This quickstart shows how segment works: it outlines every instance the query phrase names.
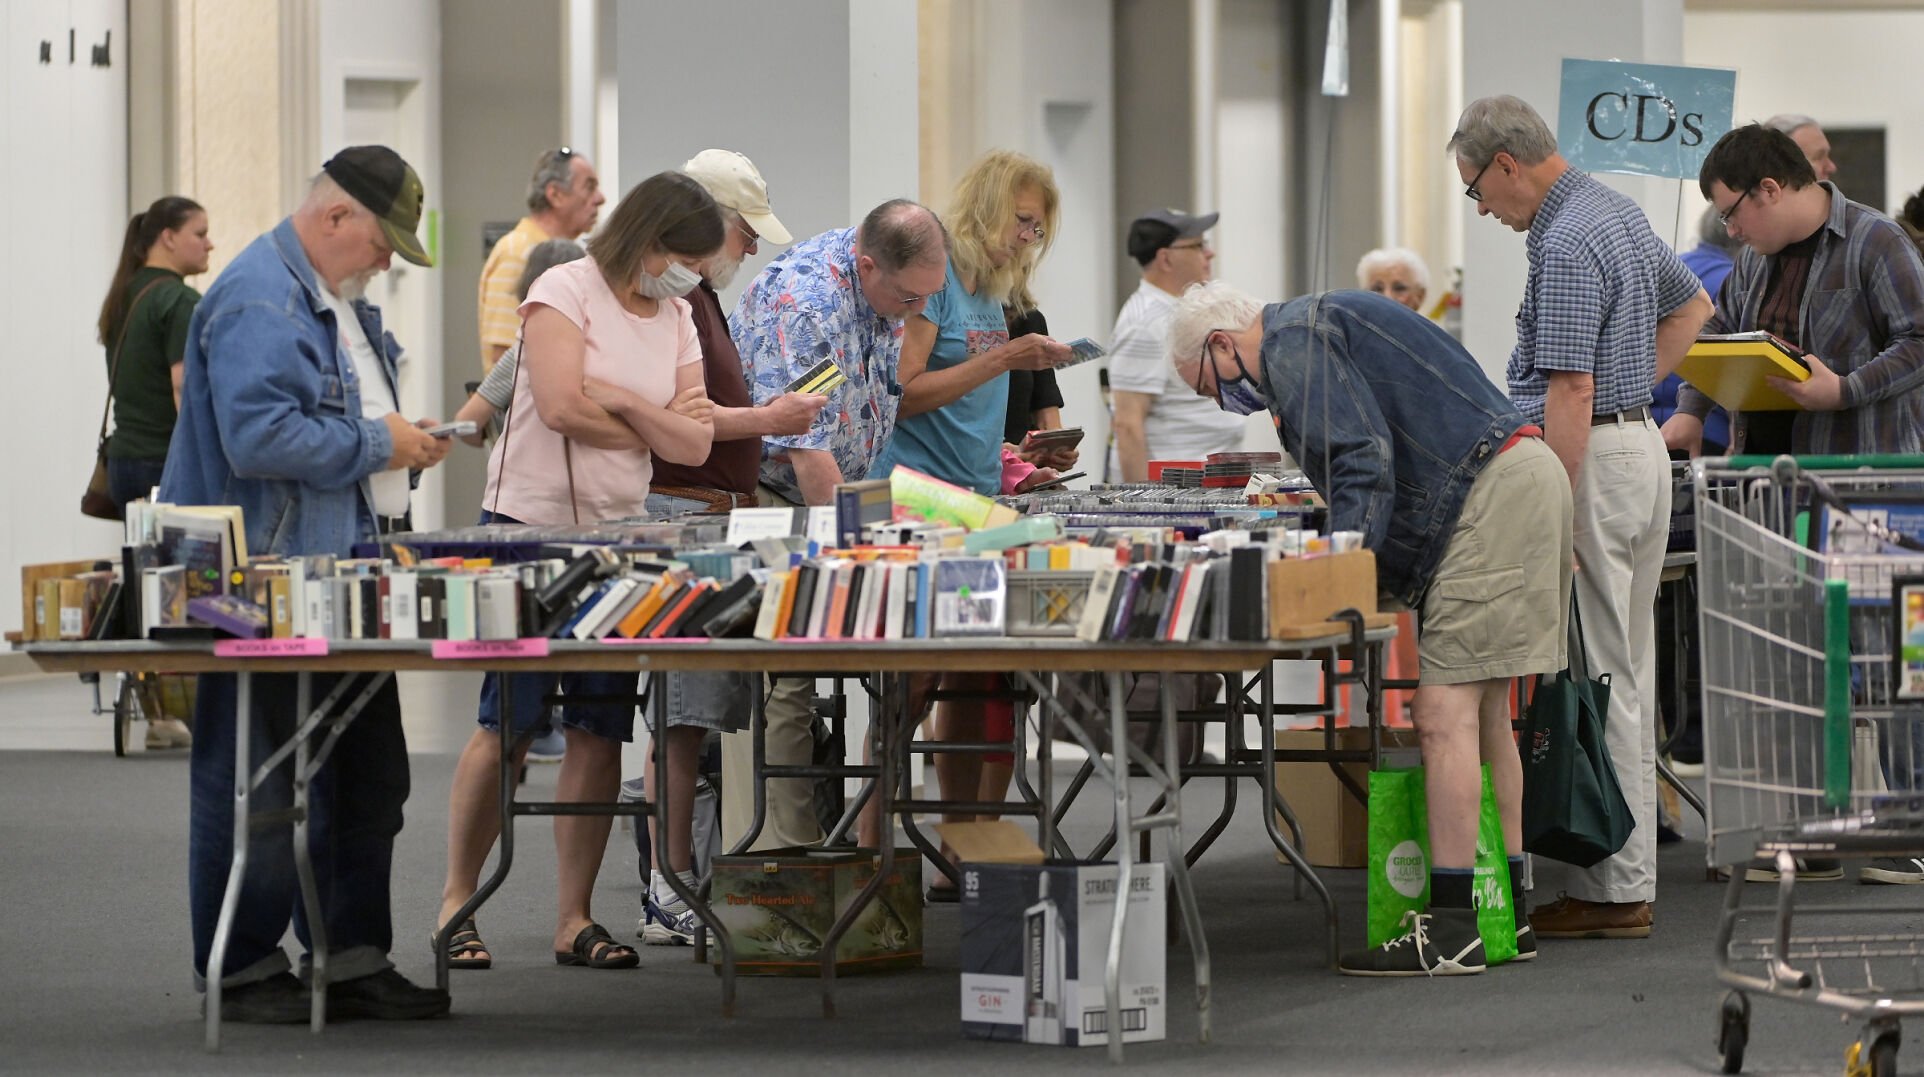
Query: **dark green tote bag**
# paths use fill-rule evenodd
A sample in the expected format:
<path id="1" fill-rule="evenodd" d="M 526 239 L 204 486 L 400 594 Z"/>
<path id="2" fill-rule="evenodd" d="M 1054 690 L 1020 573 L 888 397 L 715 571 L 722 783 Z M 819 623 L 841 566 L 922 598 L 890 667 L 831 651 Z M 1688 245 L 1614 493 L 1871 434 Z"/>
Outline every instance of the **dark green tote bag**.
<path id="1" fill-rule="evenodd" d="M 1586 869 L 1622 849 L 1636 824 L 1606 749 L 1605 726 L 1610 690 L 1610 674 L 1591 678 L 1583 645 L 1576 600 L 1573 592 L 1570 618 L 1569 667 L 1552 677 L 1540 677 L 1526 712 L 1521 745 L 1524 785 L 1521 811 L 1525 851 Z"/>

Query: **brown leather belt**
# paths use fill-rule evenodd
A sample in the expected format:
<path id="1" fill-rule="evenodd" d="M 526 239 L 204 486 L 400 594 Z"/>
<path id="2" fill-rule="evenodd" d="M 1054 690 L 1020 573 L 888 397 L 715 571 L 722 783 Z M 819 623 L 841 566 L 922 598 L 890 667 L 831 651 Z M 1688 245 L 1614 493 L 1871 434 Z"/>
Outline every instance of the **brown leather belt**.
<path id="1" fill-rule="evenodd" d="M 758 503 L 754 494 L 743 494 L 705 488 L 652 484 L 649 491 L 651 495 L 659 495 L 701 502 L 706 505 L 705 513 L 726 513 L 737 507 L 753 507 Z"/>
<path id="2" fill-rule="evenodd" d="M 1615 424 L 1620 420 L 1625 423 L 1630 423 L 1646 421 L 1650 418 L 1650 412 L 1648 406 L 1641 406 L 1636 408 L 1615 412 L 1594 414 L 1592 418 L 1592 427 Z"/>

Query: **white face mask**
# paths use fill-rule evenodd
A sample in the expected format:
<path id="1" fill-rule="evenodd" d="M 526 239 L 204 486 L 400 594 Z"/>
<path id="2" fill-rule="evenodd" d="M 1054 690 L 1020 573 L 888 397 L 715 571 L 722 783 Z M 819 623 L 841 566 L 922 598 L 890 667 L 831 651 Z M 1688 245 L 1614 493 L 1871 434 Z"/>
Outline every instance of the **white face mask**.
<path id="1" fill-rule="evenodd" d="M 641 269 L 638 274 L 637 289 L 642 296 L 657 300 L 684 296 L 695 288 L 701 281 L 700 275 L 679 262 L 670 261 L 666 271 L 658 276 Z"/>

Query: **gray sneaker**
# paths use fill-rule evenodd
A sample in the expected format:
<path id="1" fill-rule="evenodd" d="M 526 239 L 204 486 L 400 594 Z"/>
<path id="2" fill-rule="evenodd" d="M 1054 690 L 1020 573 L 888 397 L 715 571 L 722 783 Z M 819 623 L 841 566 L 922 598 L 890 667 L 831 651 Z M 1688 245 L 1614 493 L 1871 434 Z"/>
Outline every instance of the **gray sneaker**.
<path id="1" fill-rule="evenodd" d="M 1406 912 L 1403 923 L 1410 931 L 1376 947 L 1343 955 L 1338 968 L 1344 975 L 1382 977 L 1447 976 L 1482 973 L 1487 967 L 1484 948 L 1478 929 L 1476 913 L 1473 909 L 1433 908 L 1426 913 Z"/>
<path id="2" fill-rule="evenodd" d="M 1924 884 L 1924 858 L 1910 857 L 1882 857 L 1871 861 L 1860 869 L 1858 882 L 1868 884 Z"/>

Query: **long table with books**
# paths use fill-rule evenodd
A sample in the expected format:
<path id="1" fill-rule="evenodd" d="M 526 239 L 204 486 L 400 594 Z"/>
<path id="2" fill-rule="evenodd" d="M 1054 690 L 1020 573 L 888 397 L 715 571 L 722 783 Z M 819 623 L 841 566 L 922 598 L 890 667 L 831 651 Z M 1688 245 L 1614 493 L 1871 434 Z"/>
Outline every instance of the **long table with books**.
<path id="1" fill-rule="evenodd" d="M 932 668 L 1013 673 L 1035 690 L 1050 714 L 1079 731 L 1067 701 L 1057 697 L 1053 674 L 1098 673 L 1108 681 L 1113 737 L 1126 744 L 1125 714 L 1120 708 L 1121 674 L 1134 672 L 1237 674 L 1262 669 L 1276 657 L 1296 657 L 1343 642 L 1336 637 L 1285 644 L 1205 642 L 1176 646 L 1152 642 L 1090 644 L 1073 640 L 1007 639 L 821 643 L 732 640 L 627 645 L 538 639 L 504 641 L 432 642 L 292 640 L 37 642 L 22 648 L 46 672 L 142 671 L 239 673 L 245 701 L 250 674 L 300 673 L 302 720 L 288 744 L 276 745 L 236 792 L 236 854 L 209 967 L 221 967 L 245 861 L 250 789 L 269 769 L 292 757 L 301 774 L 312 775 L 376 678 L 402 671 L 468 667 L 521 672 L 576 670 L 663 672 L 734 670 L 872 675 L 882 679 L 883 720 L 874 723 L 879 769 L 875 790 L 886 818 L 893 818 L 899 783 L 896 765 L 915 722 L 906 712 L 906 675 Z M 1158 807 L 1150 813 L 1134 812 L 1128 781 L 1109 770 L 1116 792 L 1116 825 L 1127 834 L 1161 826 L 1171 830 L 1169 872 L 1186 919 L 1198 977 L 1198 1005 L 1207 1032 L 1208 958 L 1200 920 L 1181 854 L 1179 767 L 1156 769 Z M 894 842 L 882 843 L 880 868 L 822 946 L 824 1010 L 832 1013 L 835 941 L 860 916 L 893 868 Z M 668 873 L 668 880 L 710 928 L 717 942 L 725 1012 L 732 1012 L 735 987 L 732 946 L 704 901 Z M 362 692 L 339 691 L 316 705 L 306 697 L 307 674 L 365 674 Z M 297 866 L 312 923 L 320 922 L 304 842 L 296 840 Z M 510 818 L 504 818 L 502 858 L 474 906 L 492 894 L 511 866 Z M 219 983 L 210 978 L 206 1045 L 219 1045 Z M 298 827 L 305 807 L 305 782 L 297 780 L 292 825 Z M 314 992 L 313 1028 L 325 1024 L 325 991 Z M 1126 877 L 1133 864 L 1130 841 L 1118 847 L 1119 869 Z M 1046 801 L 1050 784 L 1046 750 L 1036 781 Z M 657 773 L 666 776 L 665 741 L 656 737 Z M 1111 944 L 1120 946 L 1123 905 L 1119 899 Z M 512 775 L 503 776 L 503 812 L 512 800 Z M 325 984 L 325 956 L 317 956 L 313 976 Z M 238 759 L 250 751 L 244 732 L 236 742 Z M 1107 966 L 1113 1004 L 1116 964 Z M 437 944 L 437 962 L 445 969 L 446 946 Z M 651 706 L 662 706 L 663 692 L 649 692 Z M 667 797 L 655 797 L 655 810 L 659 818 Z"/>

